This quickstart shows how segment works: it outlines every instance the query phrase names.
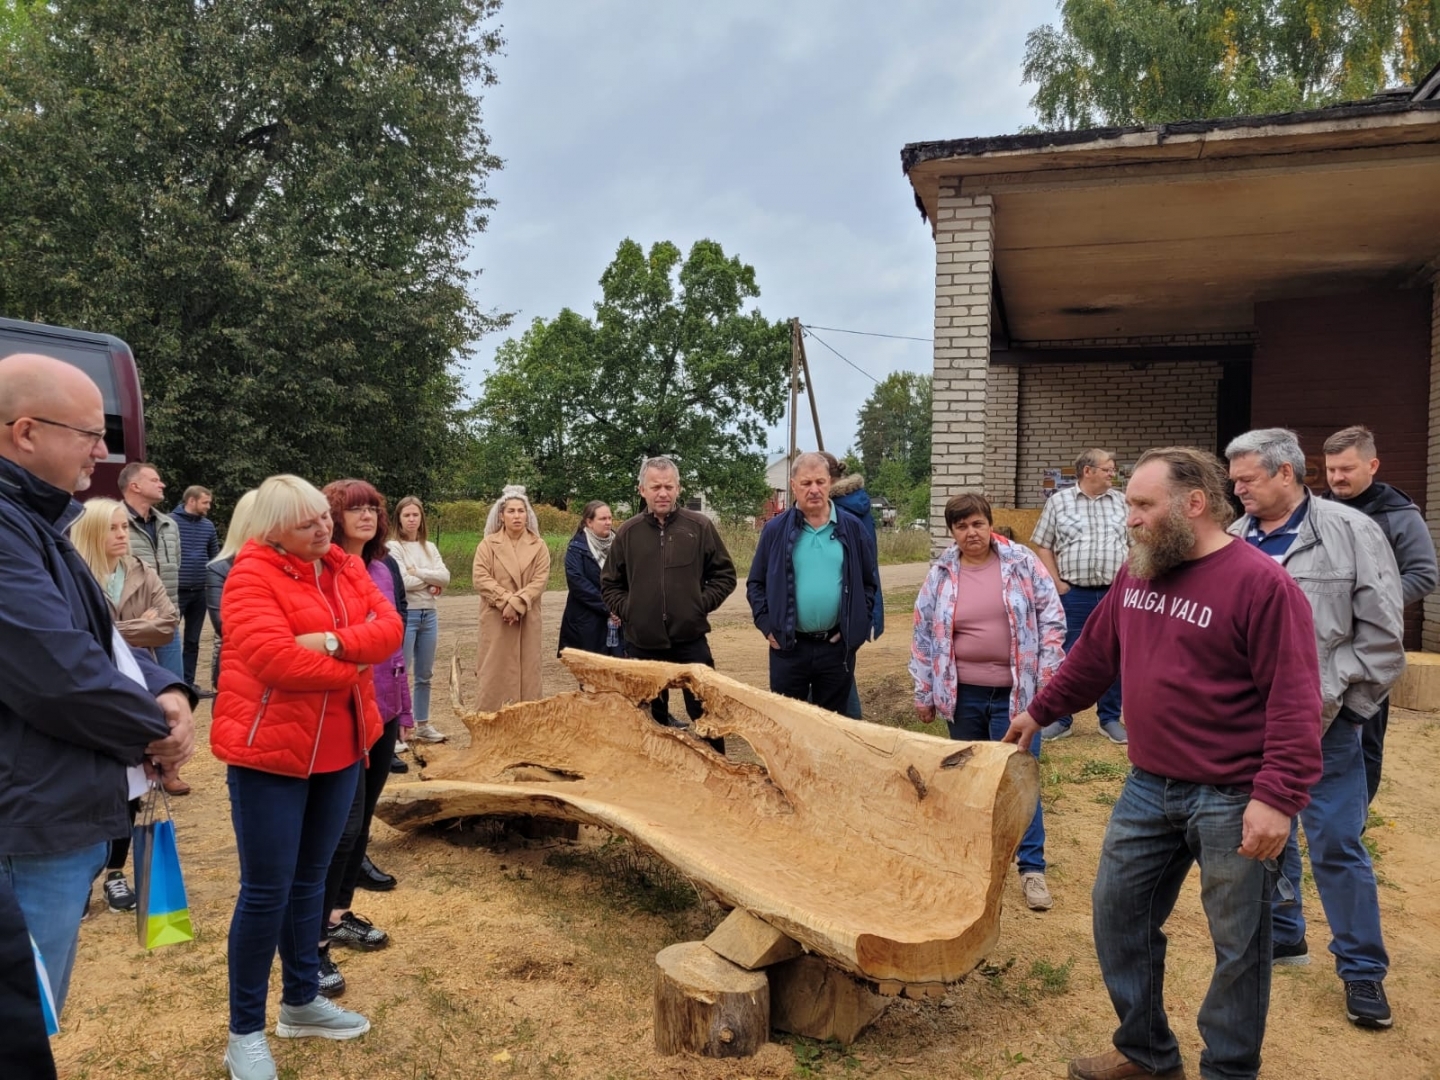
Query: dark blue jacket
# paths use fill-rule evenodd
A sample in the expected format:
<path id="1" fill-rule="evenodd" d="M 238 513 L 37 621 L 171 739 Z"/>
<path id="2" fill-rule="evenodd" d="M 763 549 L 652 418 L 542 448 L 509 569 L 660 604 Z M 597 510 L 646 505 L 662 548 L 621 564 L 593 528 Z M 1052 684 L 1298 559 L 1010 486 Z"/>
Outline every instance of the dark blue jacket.
<path id="1" fill-rule="evenodd" d="M 878 537 L 869 496 L 863 485 L 863 478 L 856 473 L 836 481 L 831 490 L 832 501 L 842 510 L 853 514 L 865 528 L 878 556 Z M 877 584 L 872 616 L 873 639 L 878 639 L 884 632 L 884 617 L 883 598 L 879 584 L 878 557 L 875 571 Z M 851 480 L 858 480 L 854 485 Z"/>
<path id="2" fill-rule="evenodd" d="M 206 516 L 187 514 L 183 503 L 172 510 L 170 515 L 176 524 L 180 542 L 180 561 L 178 585 L 181 590 L 203 590 L 207 583 L 207 565 L 218 556 L 220 545 L 214 524 Z"/>
<path id="3" fill-rule="evenodd" d="M 797 506 L 769 520 L 762 531 L 745 586 L 755 624 L 763 635 L 773 635 L 783 651 L 795 648 L 797 620 L 792 554 L 805 516 Z M 843 548 L 840 630 L 844 643 L 851 649 L 859 648 L 870 636 L 878 586 L 876 550 L 860 521 L 842 510 L 835 515 L 835 539 Z"/>
<path id="4" fill-rule="evenodd" d="M 0 684 L 0 855 L 51 854 L 75 850 L 129 834 L 125 766 L 139 764 L 146 745 L 167 735 L 169 728 L 154 695 L 182 683 L 139 650 L 132 650 L 148 687 L 142 687 L 120 672 L 113 661 L 113 627 L 108 602 L 95 578 L 63 533 L 81 510 L 70 496 L 9 461 L 0 459 Z"/>
<path id="5" fill-rule="evenodd" d="M 607 649 L 606 642 L 610 613 L 604 602 L 601 591 L 601 568 L 591 553 L 582 528 L 575 534 L 568 546 L 564 560 L 568 594 L 559 632 L 557 652 L 568 647 L 595 653 L 624 655 L 623 642 L 615 649 Z"/>

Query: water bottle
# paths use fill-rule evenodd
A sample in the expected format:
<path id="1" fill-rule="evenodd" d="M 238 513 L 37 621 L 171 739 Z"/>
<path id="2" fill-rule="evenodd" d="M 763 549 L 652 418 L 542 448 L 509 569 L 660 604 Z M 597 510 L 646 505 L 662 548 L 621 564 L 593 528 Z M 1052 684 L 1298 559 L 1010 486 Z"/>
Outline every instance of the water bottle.
<path id="1" fill-rule="evenodd" d="M 613 650 L 619 647 L 619 642 L 618 627 L 612 624 L 607 624 L 606 645 L 607 649 Z"/>

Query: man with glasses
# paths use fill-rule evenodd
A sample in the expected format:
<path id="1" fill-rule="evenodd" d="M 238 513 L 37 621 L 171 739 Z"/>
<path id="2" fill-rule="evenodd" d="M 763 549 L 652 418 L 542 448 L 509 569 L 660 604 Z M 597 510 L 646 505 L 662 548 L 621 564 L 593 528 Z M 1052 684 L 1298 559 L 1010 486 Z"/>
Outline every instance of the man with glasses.
<path id="1" fill-rule="evenodd" d="M 1054 579 L 1066 614 L 1067 632 L 1064 647 L 1067 653 L 1073 648 L 1089 618 L 1106 594 L 1127 555 L 1126 513 L 1124 496 L 1113 488 L 1117 468 L 1112 453 L 1093 447 L 1082 452 L 1075 462 L 1076 485 L 1053 493 L 1046 503 L 1031 539 L 1039 558 Z M 1098 695 L 1099 730 L 1113 742 L 1124 744 L 1128 736 L 1121 720 L 1121 684 L 1118 680 Z M 1056 718 L 1041 734 L 1046 741 L 1070 737 L 1074 718 L 1068 714 Z"/>
<path id="2" fill-rule="evenodd" d="M 1223 468 L 1213 455 L 1192 448 L 1170 447 L 1143 454 L 1125 491 L 1132 542 L 1129 558 L 1059 670 L 1004 736 L 1026 749 L 1042 725 L 1096 697 L 1123 671 L 1128 699 L 1130 772 L 1107 826 L 1093 892 L 1093 934 L 1103 979 L 1120 1021 L 1110 1052 L 1070 1062 L 1071 1080 L 1124 1080 L 1135 1077 L 1183 1078 L 1185 1074 L 1163 997 L 1167 941 L 1162 929 L 1194 864 L 1200 866 L 1200 896 L 1213 942 L 1214 974 L 1196 1018 L 1203 1041 L 1201 1076 L 1253 1080 L 1258 1072 L 1270 994 L 1272 903 L 1295 893 L 1278 879 L 1276 862 L 1320 772 L 1320 676 L 1310 607 L 1297 584 L 1273 561 L 1224 530 L 1232 516 Z"/>
<path id="3" fill-rule="evenodd" d="M 45 963 L 59 1013 L 67 990 L 81 922 L 94 880 L 105 864 L 110 841 L 129 833 L 127 766 L 142 764 L 156 779 L 175 772 L 193 753 L 193 698 L 180 679 L 126 646 L 115 631 L 107 600 L 93 574 L 63 535 L 80 510 L 71 493 L 88 489 L 96 463 L 105 459 L 103 402 L 99 389 L 81 370 L 54 358 L 19 353 L 0 360 L 0 602 L 0 872 L 12 889 Z"/>

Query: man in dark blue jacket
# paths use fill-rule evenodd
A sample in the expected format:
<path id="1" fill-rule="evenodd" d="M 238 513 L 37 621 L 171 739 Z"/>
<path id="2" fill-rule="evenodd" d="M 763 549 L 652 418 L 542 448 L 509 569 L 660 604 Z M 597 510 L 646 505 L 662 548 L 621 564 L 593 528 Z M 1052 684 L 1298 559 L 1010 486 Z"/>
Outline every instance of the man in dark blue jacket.
<path id="1" fill-rule="evenodd" d="M 181 503 L 170 512 L 179 533 L 181 555 L 178 580 L 179 593 L 178 606 L 183 625 L 183 674 L 188 685 L 195 686 L 201 632 L 207 616 L 206 601 L 207 566 L 218 556 L 220 547 L 215 527 L 208 517 L 213 500 L 212 492 L 202 486 L 193 485 L 185 489 Z M 200 697 L 213 696 L 199 690 Z"/>
<path id="2" fill-rule="evenodd" d="M 63 533 L 80 511 L 70 493 L 87 489 L 96 462 L 106 458 L 104 409 L 100 390 L 79 369 L 45 355 L 19 354 L 0 360 L 0 611 L 0 872 L 9 882 L 46 965 L 59 1014 L 67 990 L 80 924 L 94 880 L 105 864 L 110 842 L 129 833 L 127 766 L 143 765 L 153 779 L 179 768 L 194 750 L 193 699 L 178 678 L 128 648 L 114 631 L 107 600 L 95 578 Z"/>
<path id="3" fill-rule="evenodd" d="M 791 468 L 792 508 L 768 521 L 762 532 L 747 581 L 747 594 L 755 624 L 770 644 L 770 690 L 841 713 L 845 708 L 854 679 L 854 661 L 857 650 L 870 636 L 878 586 L 875 548 L 862 524 L 852 515 L 840 512 L 830 498 L 831 472 L 824 457 L 816 453 L 798 454 Z"/>

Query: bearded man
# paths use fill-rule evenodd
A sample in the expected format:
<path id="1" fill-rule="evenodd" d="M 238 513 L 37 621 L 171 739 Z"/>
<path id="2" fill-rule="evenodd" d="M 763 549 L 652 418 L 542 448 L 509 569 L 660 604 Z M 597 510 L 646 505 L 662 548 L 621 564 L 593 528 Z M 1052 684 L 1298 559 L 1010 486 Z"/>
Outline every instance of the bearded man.
<path id="1" fill-rule="evenodd" d="M 1248 1080 L 1258 1075 L 1271 983 L 1271 907 L 1275 893 L 1293 900 L 1295 887 L 1276 872 L 1294 818 L 1307 804 L 1309 787 L 1320 778 L 1320 680 L 1310 606 L 1297 585 L 1273 560 L 1225 531 L 1231 517 L 1224 469 L 1213 455 L 1192 448 L 1170 447 L 1144 453 L 1126 489 L 1129 558 L 1055 677 L 1013 721 L 1005 739 L 1026 748 L 1044 724 L 1093 702 L 1119 675 L 1125 685 L 1131 771 L 1108 824 L 1093 892 L 1093 933 L 1102 974 L 1119 1020 L 1111 1052 L 1070 1061 L 1072 1080 L 1184 1079 L 1183 1061 L 1164 1009 L 1165 923 L 1193 863 L 1200 865 L 1202 902 L 1213 938 L 1215 965 L 1210 988 L 1198 1012 L 1202 1077 Z"/>

